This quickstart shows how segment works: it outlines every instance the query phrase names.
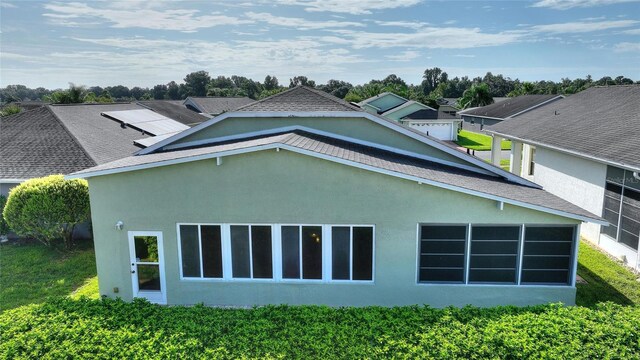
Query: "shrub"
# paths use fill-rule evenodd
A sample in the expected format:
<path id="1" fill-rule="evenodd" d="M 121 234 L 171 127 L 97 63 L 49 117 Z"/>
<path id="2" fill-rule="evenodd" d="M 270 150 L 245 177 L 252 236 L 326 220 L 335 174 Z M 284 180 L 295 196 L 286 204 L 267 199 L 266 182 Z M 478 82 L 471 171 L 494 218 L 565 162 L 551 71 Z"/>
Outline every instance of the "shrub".
<path id="1" fill-rule="evenodd" d="M 551 305 L 520 308 L 515 307 L 477 308 L 472 307 L 437 309 L 420 306 L 395 307 L 333 308 L 322 306 L 268 306 L 249 309 L 232 309 L 154 305 L 139 299 L 127 304 L 121 300 L 55 299 L 43 304 L 26 306 L 0 313 L 0 358 L 146 358 L 171 359 L 250 358 L 356 359 L 365 358 L 454 359 L 637 359 L 640 355 L 640 306 L 628 307 L 607 303 L 588 308 Z"/>
<path id="2" fill-rule="evenodd" d="M 0 111 L 0 117 L 4 117 L 19 113 L 23 110 L 21 107 L 15 104 L 10 104 L 3 107 Z"/>
<path id="3" fill-rule="evenodd" d="M 0 195 L 0 236 L 7 235 L 9 231 L 9 227 L 4 218 L 2 215 L 3 210 L 5 206 L 7 199 L 4 195 Z"/>
<path id="4" fill-rule="evenodd" d="M 19 235 L 36 238 L 49 247 L 55 240 L 62 240 L 66 248 L 71 247 L 73 231 L 78 224 L 89 220 L 90 212 L 88 186 L 86 180 L 64 180 L 63 175 L 52 175 L 47 177 L 28 180 L 11 190 L 3 214 L 4 218 L 13 231 Z"/>

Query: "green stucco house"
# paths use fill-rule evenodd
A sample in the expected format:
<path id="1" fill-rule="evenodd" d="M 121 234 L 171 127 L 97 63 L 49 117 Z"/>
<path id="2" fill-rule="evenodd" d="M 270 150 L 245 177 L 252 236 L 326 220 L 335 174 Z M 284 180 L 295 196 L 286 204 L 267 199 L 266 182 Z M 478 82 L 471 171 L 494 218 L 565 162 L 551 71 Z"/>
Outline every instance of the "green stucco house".
<path id="1" fill-rule="evenodd" d="M 100 294 L 129 300 L 139 296 L 161 304 L 196 304 L 238 306 L 273 304 L 320 304 L 344 306 L 428 304 L 436 307 L 471 304 L 482 306 L 506 304 L 525 305 L 552 302 L 574 303 L 579 226 L 583 221 L 605 224 L 602 219 L 549 193 L 533 183 L 462 152 L 420 132 L 351 105 L 328 94 L 306 87 L 297 87 L 221 115 L 139 151 L 136 155 L 74 173 L 68 178 L 86 178 L 89 183 Z"/>

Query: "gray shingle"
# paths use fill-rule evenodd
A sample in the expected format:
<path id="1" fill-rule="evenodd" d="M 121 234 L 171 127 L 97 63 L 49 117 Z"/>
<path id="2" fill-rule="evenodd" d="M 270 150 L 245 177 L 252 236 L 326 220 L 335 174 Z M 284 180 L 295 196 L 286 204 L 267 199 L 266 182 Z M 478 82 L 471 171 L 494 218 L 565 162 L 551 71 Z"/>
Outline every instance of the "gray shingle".
<path id="1" fill-rule="evenodd" d="M 255 102 L 256 101 L 247 97 L 190 97 L 190 99 L 198 105 L 206 113 L 215 115 L 234 110 L 245 105 Z"/>
<path id="2" fill-rule="evenodd" d="M 528 140 L 598 158 L 603 160 L 640 169 L 640 85 L 618 85 L 620 86 L 596 87 L 590 88 L 561 100 L 531 111 L 509 120 L 489 127 L 487 131 Z"/>
<path id="3" fill-rule="evenodd" d="M 149 164 L 178 159 L 184 159 L 201 155 L 211 154 L 263 145 L 282 144 L 317 153 L 374 167 L 379 169 L 415 177 L 499 197 L 595 219 L 600 218 L 568 202 L 540 189 L 512 183 L 500 177 L 484 175 L 454 167 L 349 142 L 325 136 L 316 135 L 302 131 L 295 131 L 280 134 L 232 141 L 199 148 L 158 153 L 130 157 L 75 173 L 80 175 L 96 171 L 117 169 L 132 166 Z"/>
<path id="4" fill-rule="evenodd" d="M 254 112 L 300 112 L 323 111 L 362 111 L 343 100 L 321 91 L 304 86 L 298 86 L 253 103 L 239 108 L 235 111 Z"/>
<path id="5" fill-rule="evenodd" d="M 0 119 L 0 179 L 26 179 L 60 173 L 66 174 L 97 165 L 82 148 L 76 140 L 53 114 L 47 106 L 43 106 Z"/>
<path id="6" fill-rule="evenodd" d="M 460 113 L 462 115 L 503 119 L 508 118 L 521 112 L 536 106 L 538 106 L 553 99 L 561 99 L 561 95 L 524 95 L 512 98 L 511 98 L 485 106 L 465 111 Z"/>
<path id="7" fill-rule="evenodd" d="M 453 120 L 458 119 L 454 116 L 437 110 L 429 109 L 422 109 L 414 112 L 403 117 L 402 119 L 411 119 L 418 120 L 416 119 L 425 120 L 434 120 L 438 119 L 445 120 Z"/>

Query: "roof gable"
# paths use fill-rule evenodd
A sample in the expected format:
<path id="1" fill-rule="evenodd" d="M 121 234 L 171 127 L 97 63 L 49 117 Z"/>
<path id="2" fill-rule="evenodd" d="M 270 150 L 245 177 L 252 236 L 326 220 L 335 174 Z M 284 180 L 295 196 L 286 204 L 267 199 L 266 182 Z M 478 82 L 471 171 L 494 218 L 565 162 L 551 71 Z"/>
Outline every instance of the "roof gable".
<path id="1" fill-rule="evenodd" d="M 370 98 L 366 99 L 359 103 L 360 106 L 368 106 L 376 109 L 377 113 L 381 114 L 394 108 L 400 106 L 408 101 L 408 100 L 400 96 L 390 92 L 385 92 Z"/>
<path id="2" fill-rule="evenodd" d="M 347 102 L 322 91 L 303 86 L 297 86 L 290 89 L 266 98 L 241 107 L 235 110 L 241 112 L 293 112 L 326 111 L 361 111 Z"/>
<path id="3" fill-rule="evenodd" d="M 539 145 L 553 148 L 576 155 L 619 166 L 640 170 L 640 85 L 619 85 L 603 87 L 593 87 L 519 116 L 508 121 L 488 127 L 487 131 Z"/>
<path id="4" fill-rule="evenodd" d="M 192 107 L 201 113 L 216 115 L 226 112 L 235 110 L 240 107 L 254 102 L 254 100 L 247 97 L 188 97 L 183 102 L 184 107 L 190 106 Z"/>
<path id="5" fill-rule="evenodd" d="M 496 119 L 505 119 L 515 117 L 540 106 L 547 104 L 553 101 L 561 99 L 563 95 L 522 95 L 513 98 L 509 98 L 506 100 L 494 103 L 486 106 L 474 108 L 469 110 L 460 112 L 460 115 L 465 116 L 486 117 Z"/>

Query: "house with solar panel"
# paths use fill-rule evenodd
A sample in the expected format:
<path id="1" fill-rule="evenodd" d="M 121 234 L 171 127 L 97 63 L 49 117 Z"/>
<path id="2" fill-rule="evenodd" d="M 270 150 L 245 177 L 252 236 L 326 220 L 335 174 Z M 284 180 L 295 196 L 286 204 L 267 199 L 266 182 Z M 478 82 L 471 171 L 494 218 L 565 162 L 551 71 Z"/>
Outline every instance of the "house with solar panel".
<path id="1" fill-rule="evenodd" d="M 511 172 L 531 180 L 543 186 L 545 190 L 575 204 L 592 213 L 600 215 L 608 222 L 609 226 L 593 223 L 585 224 L 581 229 L 581 235 L 636 270 L 640 270 L 640 85 L 616 85 L 618 86 L 593 87 L 499 124 L 487 128 L 486 132 L 492 135 L 495 144 L 504 139 L 512 139 L 511 162 Z"/>
<path id="2" fill-rule="evenodd" d="M 319 304 L 345 306 L 428 304 L 437 307 L 472 304 L 480 306 L 541 304 L 551 302 L 575 303 L 578 236 L 582 222 L 606 223 L 602 218 L 544 190 L 541 186 L 460 151 L 427 134 L 352 105 L 329 94 L 307 87 L 299 86 L 215 117 L 157 142 L 130 156 L 75 172 L 66 178 L 86 178 L 89 185 L 100 295 L 129 301 L 137 297 L 161 304 L 198 304 L 229 306 L 247 306 L 271 304 Z"/>
<path id="3" fill-rule="evenodd" d="M 453 141 L 457 140 L 457 134 L 462 120 L 455 116 L 455 112 L 444 106 L 442 110 L 433 108 L 416 101 L 406 99 L 396 94 L 389 92 L 385 92 L 367 99 L 357 104 L 365 111 L 382 116 L 390 120 L 396 121 L 404 125 L 417 130 L 441 140 Z"/>

